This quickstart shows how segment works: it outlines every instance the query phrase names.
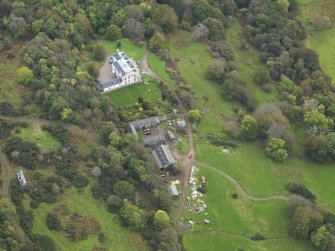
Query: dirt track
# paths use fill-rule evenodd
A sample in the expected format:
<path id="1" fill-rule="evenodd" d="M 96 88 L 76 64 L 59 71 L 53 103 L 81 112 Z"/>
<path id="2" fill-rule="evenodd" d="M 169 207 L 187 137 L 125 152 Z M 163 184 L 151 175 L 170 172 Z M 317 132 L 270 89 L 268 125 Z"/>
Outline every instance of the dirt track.
<path id="1" fill-rule="evenodd" d="M 247 199 L 257 201 L 262 201 L 282 199 L 287 199 L 289 196 L 285 196 L 277 195 L 279 196 L 257 197 L 253 196 L 244 190 L 242 186 L 235 180 L 225 172 L 207 164 L 197 161 L 195 157 L 195 151 L 193 143 L 193 135 L 192 126 L 188 118 L 187 113 L 180 99 L 178 99 L 180 113 L 183 115 L 186 122 L 188 131 L 189 151 L 186 155 L 180 155 L 177 150 L 173 148 L 173 153 L 177 161 L 182 165 L 183 169 L 181 173 L 178 178 L 182 181 L 183 185 L 182 197 L 180 201 L 179 205 L 175 213 L 174 218 L 177 219 L 181 216 L 183 212 L 186 199 L 188 195 L 189 189 L 189 181 L 191 169 L 193 164 L 196 163 L 200 164 L 205 167 L 211 169 L 216 172 L 230 182 L 234 186 L 235 186 L 240 193 L 240 195 Z M 147 50 L 145 54 L 140 61 L 141 69 L 148 74 L 160 81 L 164 80 L 152 70 L 149 66 L 147 60 L 149 51 Z"/>

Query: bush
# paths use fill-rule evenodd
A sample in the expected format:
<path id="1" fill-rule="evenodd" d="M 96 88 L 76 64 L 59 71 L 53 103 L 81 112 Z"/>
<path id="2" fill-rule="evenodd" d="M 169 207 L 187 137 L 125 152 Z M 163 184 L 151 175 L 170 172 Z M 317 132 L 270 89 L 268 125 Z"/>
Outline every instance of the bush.
<path id="1" fill-rule="evenodd" d="M 61 222 L 57 216 L 57 215 L 50 213 L 48 213 L 45 220 L 47 226 L 50 230 L 54 230 L 58 231 L 62 229 L 62 227 Z"/>
<path id="2" fill-rule="evenodd" d="M 288 185 L 288 190 L 293 193 L 300 195 L 309 200 L 313 202 L 315 201 L 316 197 L 312 192 L 307 189 L 304 185 L 292 182 L 291 181 Z"/>
<path id="3" fill-rule="evenodd" d="M 250 237 L 250 239 L 255 241 L 266 240 L 266 238 L 261 234 L 258 233 L 254 235 L 255 236 Z"/>
<path id="4" fill-rule="evenodd" d="M 104 47 L 105 46 L 103 46 L 99 44 L 95 46 L 93 50 L 94 56 L 95 59 L 98 60 L 104 60 L 106 56 L 106 51 Z"/>

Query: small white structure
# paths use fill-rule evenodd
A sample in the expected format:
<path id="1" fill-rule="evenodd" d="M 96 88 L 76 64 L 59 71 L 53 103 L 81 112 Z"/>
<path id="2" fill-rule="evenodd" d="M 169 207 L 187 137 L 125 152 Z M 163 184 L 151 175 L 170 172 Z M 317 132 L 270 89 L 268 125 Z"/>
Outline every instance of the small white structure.
<path id="1" fill-rule="evenodd" d="M 171 184 L 170 186 L 169 184 L 168 190 L 171 196 L 171 197 L 175 197 L 179 196 L 179 193 L 176 187 L 176 186 Z"/>
<path id="2" fill-rule="evenodd" d="M 141 77 L 140 72 L 138 65 L 134 61 L 121 51 L 117 51 L 114 55 L 110 57 L 109 64 L 111 64 L 111 80 L 105 83 L 100 83 L 96 86 L 100 91 L 105 92 L 124 87 L 141 81 Z"/>
<path id="3" fill-rule="evenodd" d="M 26 180 L 25 178 L 22 170 L 21 170 L 16 173 L 17 175 L 18 180 L 21 185 L 21 186 L 25 186 L 27 185 Z"/>

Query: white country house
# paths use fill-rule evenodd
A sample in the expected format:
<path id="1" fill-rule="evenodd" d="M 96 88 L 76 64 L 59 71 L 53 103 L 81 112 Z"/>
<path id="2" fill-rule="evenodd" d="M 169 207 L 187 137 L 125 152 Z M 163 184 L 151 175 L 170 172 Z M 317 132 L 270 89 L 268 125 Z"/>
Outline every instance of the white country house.
<path id="1" fill-rule="evenodd" d="M 97 84 L 97 87 L 100 91 L 105 92 L 113 90 L 120 88 L 137 83 L 141 81 L 141 76 L 140 71 L 138 65 L 134 61 L 121 51 L 117 51 L 114 55 L 110 57 L 109 62 L 111 70 L 110 75 L 111 79 L 105 83 L 101 83 Z"/>

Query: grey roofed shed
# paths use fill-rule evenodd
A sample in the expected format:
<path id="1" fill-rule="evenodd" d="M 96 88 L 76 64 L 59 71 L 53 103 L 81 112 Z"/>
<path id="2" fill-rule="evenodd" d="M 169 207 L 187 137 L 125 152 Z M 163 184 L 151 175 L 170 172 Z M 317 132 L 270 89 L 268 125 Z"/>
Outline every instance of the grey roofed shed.
<path id="1" fill-rule="evenodd" d="M 129 124 L 128 122 L 126 126 L 126 130 L 128 133 L 132 133 L 136 138 L 137 140 L 138 138 L 138 134 L 135 127 L 131 124 L 131 122 L 129 122 Z"/>
<path id="2" fill-rule="evenodd" d="M 177 196 L 179 196 L 179 193 L 176 187 L 176 186 L 171 184 L 171 185 L 168 186 L 168 191 L 172 197 Z"/>
<path id="3" fill-rule="evenodd" d="M 167 130 L 167 132 L 166 133 L 170 141 L 176 141 L 177 139 L 175 135 L 171 130 Z"/>
<path id="4" fill-rule="evenodd" d="M 168 145 L 163 144 L 159 146 L 153 151 L 153 155 L 160 169 L 165 169 L 172 166 L 175 167 L 177 164 L 177 162 L 174 157 L 171 151 L 168 146 Z"/>
<path id="5" fill-rule="evenodd" d="M 156 125 L 160 124 L 160 121 L 157 116 L 153 116 L 155 117 L 150 117 L 143 119 L 135 121 L 130 122 L 136 129 L 140 129 L 146 127 L 156 126 Z"/>
<path id="6" fill-rule="evenodd" d="M 143 142 L 144 146 L 154 146 L 156 145 L 165 143 L 166 141 L 165 137 L 163 133 L 158 133 L 160 134 L 156 134 L 148 136 L 143 139 Z"/>

